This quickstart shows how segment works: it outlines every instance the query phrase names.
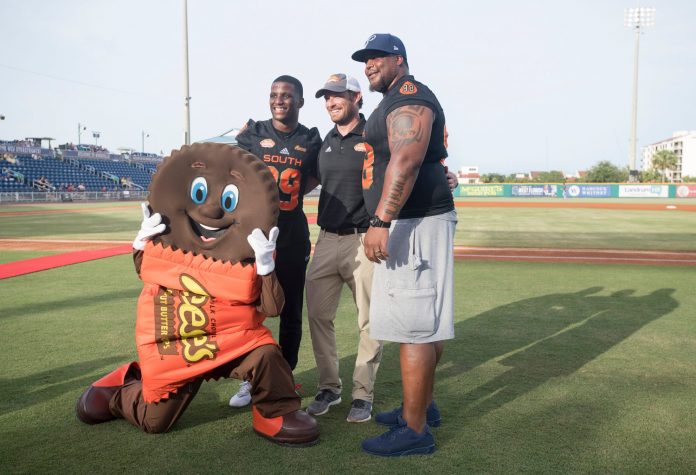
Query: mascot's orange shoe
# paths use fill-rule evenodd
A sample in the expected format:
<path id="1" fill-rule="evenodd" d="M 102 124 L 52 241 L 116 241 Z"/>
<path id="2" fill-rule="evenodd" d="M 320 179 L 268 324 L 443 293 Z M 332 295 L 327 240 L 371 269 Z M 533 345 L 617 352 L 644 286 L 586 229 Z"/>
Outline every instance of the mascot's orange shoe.
<path id="1" fill-rule="evenodd" d="M 138 364 L 131 362 L 120 367 L 93 383 L 80 397 L 77 402 L 76 409 L 77 418 L 81 421 L 87 424 L 97 424 L 109 421 L 117 418 L 110 412 L 109 405 L 110 401 L 114 394 L 122 387 L 126 380 L 139 377 L 140 370 Z"/>
<path id="2" fill-rule="evenodd" d="M 305 412 L 301 410 L 294 411 L 286 415 L 270 418 L 263 417 L 254 405 L 252 408 L 253 422 L 253 429 L 259 435 L 277 444 L 292 447 L 304 447 L 316 444 L 319 440 L 319 429 L 316 420 Z"/>

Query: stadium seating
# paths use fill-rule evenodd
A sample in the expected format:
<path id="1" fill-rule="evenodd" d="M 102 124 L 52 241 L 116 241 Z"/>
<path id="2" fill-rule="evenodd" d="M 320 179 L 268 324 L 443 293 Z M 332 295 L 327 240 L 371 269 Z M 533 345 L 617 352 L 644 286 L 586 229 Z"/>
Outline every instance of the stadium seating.
<path id="1" fill-rule="evenodd" d="M 81 164 L 90 166 L 99 172 L 106 172 L 121 178 L 129 178 L 138 187 L 145 189 L 150 185 L 151 174 L 145 166 L 136 162 L 117 161 L 109 160 L 83 159 L 77 159 Z"/>
<path id="2" fill-rule="evenodd" d="M 152 176 L 155 171 L 158 161 L 154 160 L 141 159 L 137 161 L 130 160 L 70 159 L 63 160 L 49 156 L 43 156 L 38 159 L 36 155 L 26 154 L 17 154 L 17 163 L 2 161 L 1 166 L 3 172 L 0 178 L 0 192 L 31 191 L 65 191 L 70 184 L 77 191 L 80 184 L 84 185 L 84 191 L 101 191 L 105 188 L 109 191 L 126 188 L 147 190 Z M 51 185 L 47 187 L 39 187 L 34 183 L 42 177 L 46 178 Z M 16 173 L 21 174 L 24 178 L 24 182 L 12 176 Z"/>
<path id="3" fill-rule="evenodd" d="M 113 181 L 86 170 L 77 163 L 73 162 L 63 161 L 49 157 L 36 160 L 30 155 L 18 155 L 18 164 L 3 163 L 3 167 L 21 174 L 25 177 L 25 183 L 21 186 L 2 180 L 0 187 L 3 191 L 63 191 L 71 184 L 76 190 L 80 184 L 84 185 L 85 191 L 100 191 L 104 188 L 111 190 L 119 184 Z M 32 185 L 42 177 L 46 177 L 51 186 L 42 189 Z"/>

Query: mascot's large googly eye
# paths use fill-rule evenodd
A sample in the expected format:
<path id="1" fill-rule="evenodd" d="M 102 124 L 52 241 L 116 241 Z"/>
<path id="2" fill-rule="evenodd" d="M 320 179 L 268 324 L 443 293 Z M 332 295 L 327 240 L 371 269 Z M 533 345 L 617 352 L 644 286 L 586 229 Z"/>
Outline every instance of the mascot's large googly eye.
<path id="1" fill-rule="evenodd" d="M 224 189 L 221 198 L 221 203 L 222 207 L 226 212 L 230 212 L 234 210 L 237 206 L 239 197 L 239 191 L 237 186 L 233 184 L 228 184 Z"/>
<path id="2" fill-rule="evenodd" d="M 199 205 L 204 203 L 206 199 L 208 192 L 208 187 L 206 179 L 202 177 L 196 177 L 192 183 L 190 195 L 193 202 Z"/>

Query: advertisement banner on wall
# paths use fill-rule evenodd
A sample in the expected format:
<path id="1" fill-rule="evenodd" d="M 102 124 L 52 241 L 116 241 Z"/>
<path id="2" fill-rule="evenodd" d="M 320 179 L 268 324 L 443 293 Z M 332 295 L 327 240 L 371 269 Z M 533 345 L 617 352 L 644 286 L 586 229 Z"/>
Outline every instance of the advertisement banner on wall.
<path id="1" fill-rule="evenodd" d="M 458 196 L 465 197 L 491 197 L 504 196 L 504 185 L 500 184 L 498 185 L 460 185 L 458 191 L 459 191 Z"/>
<path id="2" fill-rule="evenodd" d="M 109 158 L 109 154 L 108 152 L 104 152 L 82 151 L 77 151 L 77 154 L 78 158 L 95 159 L 107 159 Z"/>
<path id="3" fill-rule="evenodd" d="M 18 154 L 41 154 L 41 148 L 37 147 L 22 146 L 12 145 L 0 145 L 0 152 L 5 153 L 3 152 Z"/>
<path id="4" fill-rule="evenodd" d="M 669 185 L 664 185 L 635 184 L 637 185 L 619 185 L 619 197 L 640 197 L 663 198 L 669 197 Z"/>
<path id="5" fill-rule="evenodd" d="M 525 197 L 553 197 L 557 196 L 558 185 L 554 184 L 542 184 L 538 185 L 512 185 L 512 196 Z"/>
<path id="6" fill-rule="evenodd" d="M 611 185 L 594 185 L 575 184 L 571 185 L 567 185 L 567 196 L 575 198 L 606 198 L 611 197 Z"/>
<path id="7" fill-rule="evenodd" d="M 696 185 L 677 185 L 676 190 L 676 197 L 681 198 L 696 198 Z"/>

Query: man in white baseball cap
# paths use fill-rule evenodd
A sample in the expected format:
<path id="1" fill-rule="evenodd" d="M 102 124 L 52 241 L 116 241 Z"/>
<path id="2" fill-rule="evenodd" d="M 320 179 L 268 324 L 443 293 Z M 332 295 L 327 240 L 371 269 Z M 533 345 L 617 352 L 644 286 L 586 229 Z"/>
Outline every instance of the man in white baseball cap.
<path id="1" fill-rule="evenodd" d="M 319 89 L 316 93 L 314 97 L 319 98 L 323 96 L 328 92 L 334 92 L 341 93 L 349 91 L 356 93 L 361 93 L 360 85 L 355 78 L 342 73 L 332 74 L 327 80 L 323 88 Z M 356 112 L 355 117 L 358 117 L 359 112 Z"/>
<path id="2" fill-rule="evenodd" d="M 359 112 L 362 105 L 362 94 L 358 81 L 352 77 L 342 73 L 330 75 L 323 87 L 316 92 L 315 98 L 323 97 L 327 111 L 335 126 L 325 137 L 320 150 L 317 165 L 317 175 L 322 186 L 318 210 L 318 223 L 321 229 L 307 276 L 306 290 L 308 319 L 314 354 L 319 374 L 318 394 L 306 410 L 316 416 L 327 413 L 330 407 L 341 402 L 342 382 L 339 376 L 339 361 L 337 352 L 334 322 L 342 288 L 344 283 L 350 288 L 357 308 L 359 342 L 353 375 L 351 408 L 347 417 L 347 422 L 364 422 L 371 419 L 371 415 L 375 380 L 382 353 L 382 344 L 369 336 L 369 308 L 372 283 L 373 265 L 365 256 L 362 239 L 369 226 L 369 216 L 365 208 L 362 187 L 362 171 L 366 148 L 363 139 L 363 129 L 367 119 Z"/>

